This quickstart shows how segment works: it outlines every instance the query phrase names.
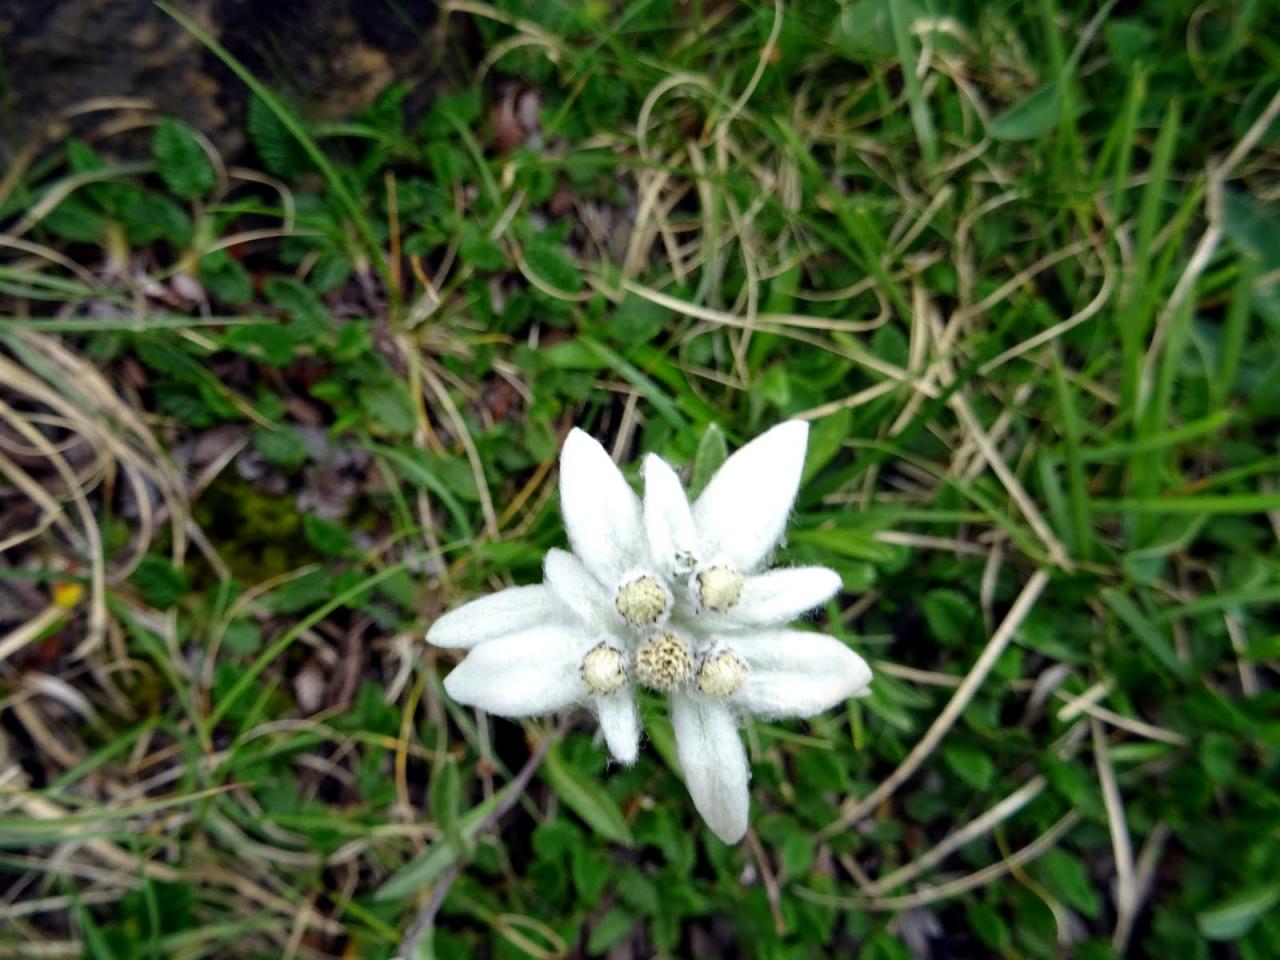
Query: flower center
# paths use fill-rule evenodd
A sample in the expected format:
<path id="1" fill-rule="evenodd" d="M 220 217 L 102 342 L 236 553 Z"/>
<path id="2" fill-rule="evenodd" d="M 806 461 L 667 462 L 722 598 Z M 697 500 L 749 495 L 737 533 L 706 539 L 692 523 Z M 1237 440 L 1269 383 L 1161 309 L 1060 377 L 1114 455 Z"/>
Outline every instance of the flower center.
<path id="1" fill-rule="evenodd" d="M 587 652 L 580 666 L 580 674 L 588 692 L 594 696 L 604 696 L 614 693 L 626 683 L 625 662 L 623 653 L 603 643 Z"/>
<path id="2" fill-rule="evenodd" d="M 618 589 L 615 599 L 616 610 L 633 626 L 650 626 L 656 624 L 669 607 L 670 598 L 667 592 L 653 576 L 643 575 L 624 584 Z"/>
<path id="3" fill-rule="evenodd" d="M 746 665 L 732 653 L 724 652 L 708 658 L 702 665 L 698 672 L 697 679 L 699 689 L 706 695 L 718 699 L 724 699 L 732 696 L 742 689 L 748 672 Z"/>
<path id="4" fill-rule="evenodd" d="M 740 599 L 744 583 L 742 576 L 735 571 L 723 566 L 716 566 L 703 571 L 697 575 L 699 600 L 702 607 L 718 613 L 728 612 Z"/>
<path id="5" fill-rule="evenodd" d="M 691 679 L 693 671 L 692 657 L 688 646 L 674 634 L 665 634 L 647 641 L 639 647 L 635 654 L 635 672 L 640 682 L 658 691 L 669 692 Z"/>

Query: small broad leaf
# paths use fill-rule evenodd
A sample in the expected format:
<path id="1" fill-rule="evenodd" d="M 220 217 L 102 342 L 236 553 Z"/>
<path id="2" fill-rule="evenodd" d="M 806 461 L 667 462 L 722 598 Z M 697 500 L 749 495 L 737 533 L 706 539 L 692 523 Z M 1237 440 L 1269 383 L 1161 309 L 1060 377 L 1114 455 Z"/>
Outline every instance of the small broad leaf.
<path id="1" fill-rule="evenodd" d="M 309 452 L 305 442 L 299 433 L 293 428 L 285 426 L 272 429 L 261 429 L 255 432 L 253 439 L 254 446 L 269 463 L 287 469 L 297 468 L 307 459 Z"/>
<path id="2" fill-rule="evenodd" d="M 172 192 L 178 196 L 187 199 L 207 193 L 215 185 L 215 174 L 212 164 L 190 127 L 174 118 L 163 118 L 156 127 L 153 138 L 153 153 L 156 160 L 158 173 Z"/>
<path id="3" fill-rule="evenodd" d="M 631 913 L 620 907 L 615 907 L 603 915 L 591 930 L 586 947 L 588 954 L 595 956 L 603 955 L 630 935 L 635 926 L 635 918 Z"/>
<path id="4" fill-rule="evenodd" d="M 384 382 L 361 387 L 358 392 L 360 406 L 371 420 L 398 436 L 406 436 L 412 434 L 417 425 L 417 417 L 412 398 L 403 382 L 389 379 Z"/>
<path id="5" fill-rule="evenodd" d="M 977 790 L 984 791 L 990 788 L 995 779 L 997 771 L 995 764 L 987 753 L 978 746 L 962 743 L 948 745 L 943 751 L 943 758 L 947 765 L 953 772 L 970 786 Z"/>
<path id="6" fill-rule="evenodd" d="M 931 633 L 940 643 L 949 646 L 959 645 L 970 635 L 980 618 L 977 606 L 969 596 L 957 590 L 945 588 L 928 591 L 922 601 L 922 609 Z"/>
<path id="7" fill-rule="evenodd" d="M 874 62 L 894 59 L 896 51 L 890 8 L 895 3 L 901 7 L 901 14 L 909 24 L 921 14 L 921 5 L 914 0 L 856 0 L 843 8 L 837 16 L 833 31 L 834 45 L 846 58 L 855 62 Z"/>
<path id="8" fill-rule="evenodd" d="M 806 482 L 838 454 L 851 431 L 853 413 L 850 408 L 843 408 L 813 422 L 809 437 L 802 482 Z"/>
<path id="9" fill-rule="evenodd" d="M 1270 884 L 1251 888 L 1237 894 L 1200 913 L 1197 917 L 1197 923 L 1202 934 L 1210 940 L 1234 940 L 1243 936 L 1280 901 L 1280 884 Z"/>
<path id="10" fill-rule="evenodd" d="M 1041 87 L 1023 100 L 1011 106 L 994 118 L 988 131 L 993 139 L 1004 141 L 1020 141 L 1031 140 L 1043 136 L 1056 128 L 1062 116 L 1062 99 L 1060 87 L 1055 81 Z"/>
<path id="11" fill-rule="evenodd" d="M 1050 892 L 1088 917 L 1097 917 L 1102 907 L 1094 885 L 1082 860 L 1062 849 L 1054 849 L 1045 854 L 1036 866 Z"/>
<path id="12" fill-rule="evenodd" d="M 302 526 L 305 537 L 312 546 L 321 553 L 330 556 L 336 556 L 344 554 L 352 548 L 352 541 L 349 531 L 344 527 L 314 515 L 308 514 L 302 517 Z"/>
<path id="13" fill-rule="evenodd" d="M 548 752 L 540 772 L 542 776 L 560 797 L 562 801 L 601 836 L 615 843 L 630 846 L 633 842 L 631 832 L 617 804 L 597 782 L 586 777 L 564 760 L 553 746 Z"/>

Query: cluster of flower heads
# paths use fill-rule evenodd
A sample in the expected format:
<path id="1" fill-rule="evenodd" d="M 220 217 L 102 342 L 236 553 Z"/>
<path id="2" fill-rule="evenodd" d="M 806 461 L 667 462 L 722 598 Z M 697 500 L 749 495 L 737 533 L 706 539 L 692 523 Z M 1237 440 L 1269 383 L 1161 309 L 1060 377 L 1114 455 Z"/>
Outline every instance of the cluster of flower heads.
<path id="1" fill-rule="evenodd" d="M 727 843 L 739 841 L 747 829 L 749 764 L 737 729 L 740 716 L 808 717 L 865 692 L 872 676 L 865 661 L 836 638 L 787 628 L 789 623 L 830 599 L 841 587 L 837 573 L 822 567 L 763 568 L 783 534 L 799 486 L 807 442 L 807 424 L 791 420 L 766 432 L 728 458 L 692 505 L 672 467 L 653 454 L 643 462 L 644 496 L 642 503 L 600 444 L 577 428 L 566 439 L 559 464 L 562 509 L 572 552 L 554 549 L 545 557 L 544 584 L 510 588 L 474 601 L 440 618 L 427 633 L 430 644 L 470 650 L 444 682 L 454 700 L 505 717 L 524 717 L 584 706 L 593 709 L 612 755 L 626 765 L 636 760 L 641 732 L 634 691 L 637 684 L 668 695 L 682 773 L 695 805 L 714 832 Z"/>

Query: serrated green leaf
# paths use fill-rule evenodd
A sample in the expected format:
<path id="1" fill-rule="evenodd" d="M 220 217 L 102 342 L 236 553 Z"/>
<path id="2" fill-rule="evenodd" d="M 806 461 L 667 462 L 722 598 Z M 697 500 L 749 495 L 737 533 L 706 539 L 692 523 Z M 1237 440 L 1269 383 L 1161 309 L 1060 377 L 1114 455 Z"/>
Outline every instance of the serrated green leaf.
<path id="1" fill-rule="evenodd" d="M 211 190 L 216 182 L 214 168 L 191 128 L 180 121 L 166 116 L 155 128 L 152 147 L 159 174 L 171 191 L 178 196 L 187 199 L 202 195 Z"/>
<path id="2" fill-rule="evenodd" d="M 252 281 L 248 272 L 241 263 L 224 250 L 217 250 L 203 256 L 198 263 L 198 276 L 207 294 L 213 298 L 229 305 L 241 305 L 246 303 L 252 298 L 253 290 Z"/>
<path id="3" fill-rule="evenodd" d="M 141 560 L 131 576 L 131 580 L 139 589 L 147 603 L 154 607 L 165 608 L 173 605 L 190 591 L 190 583 L 185 573 L 177 568 L 167 559 L 154 555 L 147 555 Z"/>
<path id="4" fill-rule="evenodd" d="M 506 255 L 500 244 L 492 239 L 475 224 L 468 222 L 463 224 L 459 232 L 459 256 L 463 262 L 474 269 L 491 272 L 502 269 L 506 264 Z"/>
<path id="5" fill-rule="evenodd" d="M 528 265 L 538 277 L 554 288 L 570 293 L 578 293 L 583 287 L 583 280 L 579 269 L 564 251 L 558 247 L 547 243 L 533 243 L 524 250 L 525 259 Z"/>
<path id="6" fill-rule="evenodd" d="M 311 168 L 312 164 L 304 148 L 288 130 L 273 110 L 256 94 L 250 97 L 247 113 L 247 124 L 250 140 L 262 161 L 270 172 L 287 179 L 294 179 Z"/>
<path id="7" fill-rule="evenodd" d="M 272 277 L 264 286 L 264 292 L 271 304 L 286 313 L 302 331 L 314 336 L 326 333 L 332 328 L 328 309 L 314 290 L 293 277 Z"/>

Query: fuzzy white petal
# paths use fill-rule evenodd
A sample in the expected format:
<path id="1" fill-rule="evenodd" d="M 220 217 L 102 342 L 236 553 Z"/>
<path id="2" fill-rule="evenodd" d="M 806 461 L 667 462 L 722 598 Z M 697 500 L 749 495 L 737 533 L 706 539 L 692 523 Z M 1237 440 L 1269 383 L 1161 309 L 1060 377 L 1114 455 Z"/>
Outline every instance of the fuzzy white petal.
<path id="1" fill-rule="evenodd" d="M 689 501 L 679 478 L 673 469 L 657 455 L 649 454 L 643 465 L 644 489 L 644 522 L 652 559 L 661 572 L 669 576 L 688 572 L 695 562 L 698 551 L 697 533 Z"/>
<path id="2" fill-rule="evenodd" d="M 612 755 L 620 764 L 629 765 L 635 763 L 638 755 L 640 732 L 639 714 L 633 697 L 628 689 L 607 696 L 594 698 L 594 703 L 601 731 Z"/>
<path id="3" fill-rule="evenodd" d="M 810 717 L 864 692 L 873 677 L 864 659 L 835 637 L 800 631 L 770 631 L 743 634 L 729 639 L 729 647 L 746 662 L 749 668 L 746 684 L 734 699 L 738 705 L 764 717 Z"/>
<path id="4" fill-rule="evenodd" d="M 726 704 L 684 694 L 672 696 L 672 719 L 678 755 L 686 784 L 695 806 L 713 832 L 726 843 L 737 843 L 745 834 L 748 822 L 749 797 L 748 784 L 750 772 L 746 754 L 734 719 Z"/>
<path id="5" fill-rule="evenodd" d="M 581 658 L 596 641 L 580 628 L 562 621 L 542 625 L 481 644 L 470 651 L 462 663 L 445 678 L 444 688 L 455 701 L 504 717 L 524 717 L 554 712 L 585 701 L 587 697 L 580 674 Z"/>
<path id="6" fill-rule="evenodd" d="M 443 615 L 432 624 L 426 636 L 428 642 L 439 647 L 470 648 L 483 641 L 490 640 L 540 624 L 563 614 L 563 609 L 551 591 L 542 585 L 509 587 L 497 593 L 481 597 Z"/>
<path id="7" fill-rule="evenodd" d="M 575 428 L 569 434 L 562 449 L 560 461 L 560 488 L 563 518 L 571 545 L 593 575 L 603 583 L 611 585 L 643 556 L 643 526 L 639 499 L 602 446 L 582 430 Z"/>
<path id="8" fill-rule="evenodd" d="M 590 573 L 579 558 L 567 551 L 554 548 L 548 551 L 544 561 L 544 582 L 559 601 L 573 613 L 583 625 L 593 630 L 608 632 L 613 629 L 612 599 L 601 585 Z"/>
<path id="9" fill-rule="evenodd" d="M 798 491 L 807 445 L 808 425 L 802 421 L 788 421 L 764 433 L 731 455 L 712 478 L 694 506 L 693 513 L 707 563 L 714 559 L 730 564 L 744 573 L 757 568 L 775 547 L 785 531 L 789 513 Z"/>
<path id="10" fill-rule="evenodd" d="M 813 566 L 809 567 L 779 568 L 746 578 L 740 599 L 736 605 L 720 617 L 725 622 L 750 626 L 779 626 L 787 624 L 829 600 L 841 588 L 841 579 L 834 570 Z"/>

